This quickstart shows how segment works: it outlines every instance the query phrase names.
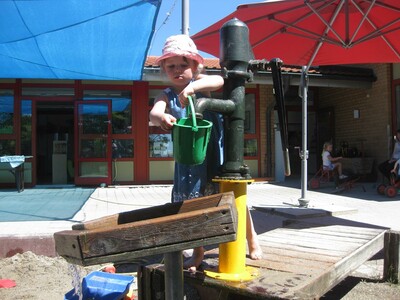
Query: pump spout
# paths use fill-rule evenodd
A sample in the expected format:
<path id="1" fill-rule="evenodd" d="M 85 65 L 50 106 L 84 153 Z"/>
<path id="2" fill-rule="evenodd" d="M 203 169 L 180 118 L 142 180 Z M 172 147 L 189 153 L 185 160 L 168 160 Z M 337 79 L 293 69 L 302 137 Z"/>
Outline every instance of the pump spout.
<path id="1" fill-rule="evenodd" d="M 195 106 L 195 110 L 196 118 L 201 119 L 203 119 L 203 114 L 205 110 L 208 110 L 220 113 L 224 115 L 228 115 L 232 113 L 235 109 L 235 103 L 231 100 L 227 100 L 208 98 L 200 98 L 196 100 Z"/>

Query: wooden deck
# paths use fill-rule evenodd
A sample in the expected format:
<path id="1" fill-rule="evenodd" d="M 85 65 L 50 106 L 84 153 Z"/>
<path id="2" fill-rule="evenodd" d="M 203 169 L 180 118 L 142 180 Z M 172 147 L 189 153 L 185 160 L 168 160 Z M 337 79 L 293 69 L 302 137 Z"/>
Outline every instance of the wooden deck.
<path id="1" fill-rule="evenodd" d="M 339 225 L 328 225 L 314 224 L 297 221 L 291 223 L 285 227 L 272 230 L 259 235 L 260 241 L 265 254 L 265 259 L 259 261 L 247 260 L 246 264 L 257 268 L 260 274 L 254 280 L 246 282 L 229 282 L 208 277 L 201 272 L 197 272 L 196 276 L 185 274 L 185 281 L 189 282 L 195 286 L 200 294 L 202 289 L 208 289 L 207 299 L 317 299 L 322 296 L 366 261 L 383 249 L 385 229 L 358 227 Z M 150 265 L 142 268 L 143 278 L 139 285 L 139 292 L 142 300 L 156 299 L 152 297 L 155 282 L 153 282 L 155 274 L 162 275 L 162 265 Z M 218 264 L 217 248 L 206 253 L 205 269 L 216 269 Z M 210 289 L 218 291 L 213 298 Z M 221 296 L 222 294 L 226 298 L 216 298 Z"/>

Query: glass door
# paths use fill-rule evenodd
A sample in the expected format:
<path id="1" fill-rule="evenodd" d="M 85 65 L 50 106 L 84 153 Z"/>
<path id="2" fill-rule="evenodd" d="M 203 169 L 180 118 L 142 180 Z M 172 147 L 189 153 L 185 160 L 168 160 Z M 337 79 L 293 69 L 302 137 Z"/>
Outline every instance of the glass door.
<path id="1" fill-rule="evenodd" d="M 77 101 L 75 105 L 76 118 L 75 127 L 75 184 L 80 185 L 98 185 L 103 183 L 107 184 L 111 184 L 112 176 L 111 134 L 111 100 L 102 100 L 100 101 Z"/>

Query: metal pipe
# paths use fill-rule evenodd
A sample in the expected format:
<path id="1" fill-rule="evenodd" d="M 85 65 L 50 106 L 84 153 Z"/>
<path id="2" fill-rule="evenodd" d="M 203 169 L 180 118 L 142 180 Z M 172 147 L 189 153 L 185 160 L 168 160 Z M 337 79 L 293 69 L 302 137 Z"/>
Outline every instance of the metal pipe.
<path id="1" fill-rule="evenodd" d="M 182 251 L 174 251 L 176 252 L 165 253 L 164 255 L 165 277 L 164 281 L 165 285 L 165 300 L 184 300 L 184 295 L 183 264 Z"/>
<path id="2" fill-rule="evenodd" d="M 254 57 L 249 42 L 249 32 L 246 24 L 234 18 L 223 25 L 220 31 L 220 62 L 221 66 L 225 71 L 226 77 L 224 87 L 224 93 L 223 98 L 232 100 L 235 104 L 235 111 L 225 118 L 225 139 L 226 143 L 225 152 L 225 161 L 223 167 L 222 174 L 222 178 L 249 179 L 251 178 L 248 166 L 244 164 L 243 160 L 244 138 L 245 100 L 245 83 L 251 76 L 248 71 L 249 61 Z"/>
<path id="3" fill-rule="evenodd" d="M 189 0 L 182 0 L 182 34 L 189 35 Z"/>
<path id="4" fill-rule="evenodd" d="M 299 205 L 303 207 L 307 207 L 309 202 L 306 195 L 307 189 L 307 161 L 308 157 L 307 142 L 307 121 L 308 123 L 307 114 L 307 98 L 308 83 L 307 70 L 305 66 L 303 66 L 302 71 L 302 77 L 301 86 L 302 96 L 301 94 L 302 100 L 302 149 L 300 153 L 301 161 L 301 198 L 298 199 Z"/>
<path id="5" fill-rule="evenodd" d="M 203 114 L 205 110 L 209 110 L 213 111 L 218 112 L 225 115 L 231 114 L 235 109 L 235 103 L 231 100 L 225 100 L 209 98 L 200 98 L 195 100 L 195 106 L 194 104 L 195 109 L 196 117 L 201 119 L 203 118 Z"/>

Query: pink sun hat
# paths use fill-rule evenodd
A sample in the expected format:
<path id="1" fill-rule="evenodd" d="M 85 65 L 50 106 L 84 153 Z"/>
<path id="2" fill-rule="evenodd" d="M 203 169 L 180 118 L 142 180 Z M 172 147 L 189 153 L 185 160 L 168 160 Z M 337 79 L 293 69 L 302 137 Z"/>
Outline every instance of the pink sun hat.
<path id="1" fill-rule="evenodd" d="M 167 38 L 162 51 L 162 56 L 158 57 L 155 62 L 156 64 L 160 64 L 161 61 L 167 58 L 175 56 L 183 56 L 190 59 L 197 61 L 199 64 L 203 64 L 204 60 L 203 57 L 199 54 L 196 46 L 192 39 L 187 35 L 182 34 L 178 35 L 171 36 Z"/>

